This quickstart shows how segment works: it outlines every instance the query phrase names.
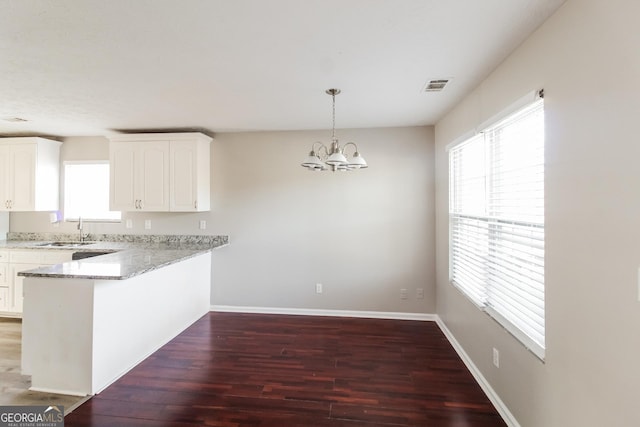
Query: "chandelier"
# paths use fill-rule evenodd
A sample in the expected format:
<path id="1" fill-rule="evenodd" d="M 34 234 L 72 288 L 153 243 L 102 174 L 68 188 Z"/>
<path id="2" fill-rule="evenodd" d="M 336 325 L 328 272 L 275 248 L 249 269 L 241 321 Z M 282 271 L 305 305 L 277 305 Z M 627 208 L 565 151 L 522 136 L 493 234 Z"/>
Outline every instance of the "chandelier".
<path id="1" fill-rule="evenodd" d="M 306 168 L 312 171 L 323 171 L 329 169 L 333 171 L 347 171 L 369 167 L 358 151 L 357 145 L 353 142 L 348 142 L 341 148 L 335 134 L 335 96 L 341 93 L 340 89 L 328 89 L 324 92 L 332 96 L 332 102 L 333 106 L 332 113 L 332 141 L 329 149 L 321 142 L 315 142 L 307 158 L 301 165 Z M 345 155 L 345 151 L 349 145 L 354 147 L 354 154 L 348 159 Z"/>

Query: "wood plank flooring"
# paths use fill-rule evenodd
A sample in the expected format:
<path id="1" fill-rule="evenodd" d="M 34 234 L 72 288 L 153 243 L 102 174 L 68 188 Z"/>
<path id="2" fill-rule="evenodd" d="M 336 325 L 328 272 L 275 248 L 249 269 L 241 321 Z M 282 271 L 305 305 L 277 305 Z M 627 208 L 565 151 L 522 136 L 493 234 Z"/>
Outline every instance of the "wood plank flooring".
<path id="1" fill-rule="evenodd" d="M 21 374 L 21 347 L 22 323 L 20 319 L 0 317 L 0 406 L 15 405 L 23 406 L 28 405 L 49 405 L 64 406 L 65 413 L 69 413 L 87 399 L 81 397 L 39 392 L 29 390 L 32 378 Z"/>
<path id="2" fill-rule="evenodd" d="M 210 426 L 347 427 L 364 426 L 492 427 L 506 425 L 434 322 L 224 313 L 209 313 L 111 386 L 65 417 L 65 426 Z"/>

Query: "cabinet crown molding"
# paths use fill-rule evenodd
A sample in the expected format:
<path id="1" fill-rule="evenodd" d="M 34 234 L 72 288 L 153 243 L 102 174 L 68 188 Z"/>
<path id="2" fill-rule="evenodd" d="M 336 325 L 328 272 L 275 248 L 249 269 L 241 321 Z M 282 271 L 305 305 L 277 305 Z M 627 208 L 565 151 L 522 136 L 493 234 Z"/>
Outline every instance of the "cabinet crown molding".
<path id="1" fill-rule="evenodd" d="M 56 140 L 40 137 L 0 137 L 0 145 L 26 144 L 31 143 L 31 144 L 41 142 L 45 142 L 49 144 L 57 144 L 58 146 L 62 145 L 62 142 Z"/>
<path id="2" fill-rule="evenodd" d="M 167 141 L 192 140 L 196 139 L 199 140 L 209 142 L 213 140 L 213 138 L 200 132 L 183 132 L 181 133 L 134 133 L 120 134 L 107 136 L 107 139 L 112 142 L 157 141 Z"/>

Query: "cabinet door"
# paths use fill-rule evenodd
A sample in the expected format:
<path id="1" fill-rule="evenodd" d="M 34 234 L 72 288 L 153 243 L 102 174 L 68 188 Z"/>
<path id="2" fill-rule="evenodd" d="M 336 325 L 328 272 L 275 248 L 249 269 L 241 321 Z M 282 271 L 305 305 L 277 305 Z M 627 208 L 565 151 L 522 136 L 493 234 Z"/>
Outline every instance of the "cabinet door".
<path id="1" fill-rule="evenodd" d="M 9 282 L 8 277 L 8 264 L 6 263 L 0 263 L 0 286 L 8 286 Z"/>
<path id="2" fill-rule="evenodd" d="M 144 142 L 140 143 L 140 179 L 138 189 L 139 198 L 142 202 L 139 210 L 146 211 L 169 211 L 169 141 L 159 141 L 157 142 Z"/>
<path id="3" fill-rule="evenodd" d="M 10 157 L 10 146 L 0 146 L 0 211 L 9 211 L 10 190 L 9 190 L 12 184 L 10 165 L 11 161 Z"/>
<path id="4" fill-rule="evenodd" d="M 37 146 L 34 144 L 27 144 L 21 145 L 17 144 L 12 146 L 11 158 L 12 184 L 10 187 L 11 195 L 11 205 L 9 209 L 19 211 L 30 211 L 35 209 L 35 199 L 36 159 Z"/>
<path id="5" fill-rule="evenodd" d="M 9 309 L 9 289 L 6 287 L 0 287 L 0 311 L 8 311 Z"/>
<path id="6" fill-rule="evenodd" d="M 171 141 L 170 146 L 170 210 L 187 212 L 206 211 L 210 210 L 209 155 L 210 157 L 209 142 L 195 139 L 190 141 Z"/>
<path id="7" fill-rule="evenodd" d="M 132 211 L 137 209 L 137 198 L 135 192 L 136 164 L 136 145 L 131 143 L 112 143 L 110 145 L 110 209 L 116 211 Z"/>
<path id="8" fill-rule="evenodd" d="M 171 143 L 170 150 L 170 168 L 171 172 L 170 187 L 170 211 L 197 211 L 197 148 L 194 142 L 188 141 L 176 141 Z"/>
<path id="9" fill-rule="evenodd" d="M 60 142 L 36 137 L 19 137 L 15 138 L 0 138 L 0 210 L 11 211 L 49 211 L 58 209 L 59 197 L 59 158 Z"/>

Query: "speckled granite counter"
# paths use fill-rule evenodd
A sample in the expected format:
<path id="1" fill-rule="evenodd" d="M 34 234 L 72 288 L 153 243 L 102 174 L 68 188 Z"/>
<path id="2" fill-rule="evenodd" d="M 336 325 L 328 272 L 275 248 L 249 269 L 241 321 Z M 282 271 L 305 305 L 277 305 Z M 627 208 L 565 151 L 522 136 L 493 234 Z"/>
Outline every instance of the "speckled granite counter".
<path id="1" fill-rule="evenodd" d="M 21 276 L 32 277 L 85 279 L 108 280 L 124 280 L 198 255 L 228 244 L 228 236 L 182 236 L 134 235 L 111 235 L 89 236 L 93 239 L 99 238 L 99 240 L 80 246 L 71 239 L 78 236 L 60 235 L 44 235 L 33 233 L 9 233 L 9 240 L 0 242 L 0 249 L 23 249 L 70 250 L 86 252 L 112 252 L 107 254 L 17 273 Z M 69 245 L 51 247 L 46 245 L 54 241 L 69 242 Z"/>

